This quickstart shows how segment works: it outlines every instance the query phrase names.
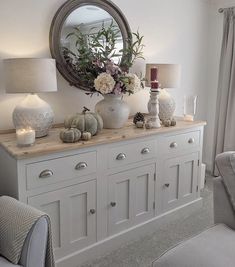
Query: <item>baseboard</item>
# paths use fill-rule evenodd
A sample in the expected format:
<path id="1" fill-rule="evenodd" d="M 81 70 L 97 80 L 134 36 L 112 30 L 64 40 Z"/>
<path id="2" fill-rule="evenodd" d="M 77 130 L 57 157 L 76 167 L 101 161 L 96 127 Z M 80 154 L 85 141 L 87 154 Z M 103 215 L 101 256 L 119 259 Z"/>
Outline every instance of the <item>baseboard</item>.
<path id="1" fill-rule="evenodd" d="M 110 237 L 96 243 L 78 252 L 69 255 L 61 259 L 56 262 L 57 267 L 78 267 L 82 264 L 89 260 L 93 260 L 99 257 L 104 256 L 126 244 L 134 241 L 145 235 L 150 234 L 154 232 L 164 223 L 168 223 L 184 216 L 189 215 L 198 209 L 202 207 L 202 200 L 200 197 L 199 199 L 180 207 L 160 215 L 148 221 L 128 229 Z"/>

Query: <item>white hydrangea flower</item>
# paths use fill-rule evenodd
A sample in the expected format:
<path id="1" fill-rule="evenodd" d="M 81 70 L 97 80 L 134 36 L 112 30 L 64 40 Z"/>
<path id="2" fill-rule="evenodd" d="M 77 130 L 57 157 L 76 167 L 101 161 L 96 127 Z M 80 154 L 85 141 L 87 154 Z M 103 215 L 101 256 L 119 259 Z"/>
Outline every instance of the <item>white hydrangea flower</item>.
<path id="1" fill-rule="evenodd" d="M 101 73 L 94 81 L 94 85 L 96 90 L 100 92 L 102 94 L 107 94 L 112 92 L 114 88 L 115 84 L 115 82 L 113 78 L 110 74 L 105 73 Z"/>
<path id="2" fill-rule="evenodd" d="M 127 84 L 126 85 L 127 90 L 132 92 L 134 93 L 140 90 L 141 88 L 141 82 L 137 75 L 135 74 L 129 73 L 128 75 L 127 73 L 128 80 L 129 78 L 129 83 Z"/>

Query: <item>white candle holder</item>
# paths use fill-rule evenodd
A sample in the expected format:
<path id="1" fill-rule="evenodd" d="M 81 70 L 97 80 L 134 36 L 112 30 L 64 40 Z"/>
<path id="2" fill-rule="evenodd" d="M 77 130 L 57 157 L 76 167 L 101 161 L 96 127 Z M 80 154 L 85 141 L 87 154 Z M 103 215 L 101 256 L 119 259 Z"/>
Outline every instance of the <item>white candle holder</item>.
<path id="1" fill-rule="evenodd" d="M 151 128 L 159 128 L 161 127 L 161 123 L 159 117 L 159 103 L 158 96 L 160 92 L 159 89 L 153 89 L 153 87 L 150 91 L 150 98 L 149 105 L 150 109 L 149 113 L 150 117 L 148 121 L 151 125 Z"/>
<path id="2" fill-rule="evenodd" d="M 20 147 L 31 146 L 35 143 L 35 130 L 30 128 L 19 128 L 21 129 L 17 129 L 16 132 L 17 145 Z"/>

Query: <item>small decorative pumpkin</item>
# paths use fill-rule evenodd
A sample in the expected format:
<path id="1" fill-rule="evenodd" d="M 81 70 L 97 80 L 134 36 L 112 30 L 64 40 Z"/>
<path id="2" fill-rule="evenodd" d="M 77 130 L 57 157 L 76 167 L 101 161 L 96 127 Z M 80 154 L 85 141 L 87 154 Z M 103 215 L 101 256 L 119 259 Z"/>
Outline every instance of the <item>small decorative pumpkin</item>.
<path id="1" fill-rule="evenodd" d="M 150 120 L 146 122 L 148 123 L 145 124 L 146 129 L 150 129 L 153 128 L 153 125 L 151 121 Z"/>
<path id="2" fill-rule="evenodd" d="M 176 121 L 177 120 L 173 119 L 171 121 L 171 126 L 176 126 Z"/>
<path id="3" fill-rule="evenodd" d="M 63 129 L 60 133 L 60 139 L 65 143 L 73 143 L 77 142 L 81 138 L 81 134 L 80 130 L 79 130 L 75 128 L 72 128 L 68 129 Z"/>
<path id="4" fill-rule="evenodd" d="M 87 141 L 91 139 L 91 133 L 89 132 L 83 132 L 82 135 L 82 140 Z"/>
<path id="5" fill-rule="evenodd" d="M 76 115 L 66 118 L 64 122 L 65 128 L 76 128 L 80 130 L 82 132 L 90 132 L 92 136 L 95 135 L 100 132 L 103 128 L 103 121 L 100 115 L 96 113 L 87 112 L 90 110 L 85 107 L 82 113 L 81 114 L 77 113 Z"/>
<path id="6" fill-rule="evenodd" d="M 169 119 L 164 121 L 164 126 L 166 127 L 170 127 L 171 125 L 171 120 Z"/>

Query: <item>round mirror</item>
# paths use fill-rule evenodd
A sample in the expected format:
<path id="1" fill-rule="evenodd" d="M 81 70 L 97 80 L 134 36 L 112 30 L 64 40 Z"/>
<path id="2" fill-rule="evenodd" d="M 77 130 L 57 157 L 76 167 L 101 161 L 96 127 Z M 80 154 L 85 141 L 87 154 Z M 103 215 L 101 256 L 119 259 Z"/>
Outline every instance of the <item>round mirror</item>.
<path id="1" fill-rule="evenodd" d="M 108 0 L 69 0 L 58 10 L 52 22 L 50 34 L 50 47 L 52 56 L 56 61 L 58 69 L 65 79 L 72 85 L 84 90 L 91 90 L 93 87 L 93 78 L 89 79 L 89 64 L 91 64 L 93 60 L 98 60 L 99 56 L 99 53 L 110 53 L 108 56 L 114 63 L 119 65 L 122 63 L 123 59 L 122 49 L 128 47 L 131 40 L 131 32 L 127 21 L 118 7 Z"/>

